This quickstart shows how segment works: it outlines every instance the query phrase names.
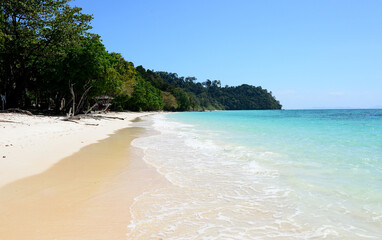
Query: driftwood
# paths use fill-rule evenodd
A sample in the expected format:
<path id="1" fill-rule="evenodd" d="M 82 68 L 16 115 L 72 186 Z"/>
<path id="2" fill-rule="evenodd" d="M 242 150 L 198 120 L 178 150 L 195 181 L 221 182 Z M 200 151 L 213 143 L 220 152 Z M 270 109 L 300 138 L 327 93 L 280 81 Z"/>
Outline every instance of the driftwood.
<path id="1" fill-rule="evenodd" d="M 63 121 L 67 121 L 72 122 L 79 124 L 80 123 L 72 119 L 63 119 Z"/>
<path id="2" fill-rule="evenodd" d="M 81 117 L 79 116 L 74 116 L 76 117 L 68 118 L 63 119 L 63 121 L 67 121 L 72 122 L 79 124 L 93 126 L 97 126 L 100 124 L 85 123 L 81 123 L 77 121 L 81 120 Z"/>
<path id="3" fill-rule="evenodd" d="M 101 116 L 94 116 L 96 117 L 103 118 L 116 119 L 121 120 L 125 120 L 125 118 L 117 117 L 102 116 Z"/>
<path id="4" fill-rule="evenodd" d="M 83 93 L 81 96 L 79 101 L 77 105 L 76 102 L 76 96 L 74 90 L 74 85 L 76 84 L 70 84 L 69 87 L 70 92 L 72 96 L 72 101 L 71 99 L 72 105 L 72 106 L 67 115 L 67 118 L 71 118 L 78 114 L 82 108 L 85 102 L 86 97 L 89 91 L 91 90 L 92 86 L 88 87 Z M 89 109 L 84 113 L 86 114 L 92 110 L 97 104 L 95 104 Z M 65 102 L 60 104 L 63 106 L 65 103 Z"/>
<path id="5" fill-rule="evenodd" d="M 0 122 L 11 123 L 23 124 L 25 123 L 13 121 L 4 120 L 0 120 Z"/>
<path id="6" fill-rule="evenodd" d="M 72 114 L 74 116 L 76 111 L 75 110 L 75 95 L 74 90 L 73 88 L 74 84 L 71 84 L 70 87 L 70 91 L 72 95 L 72 105 L 73 103 L 72 107 L 69 111 L 69 118 L 70 116 L 70 111 L 72 110 L 73 111 Z"/>
<path id="7" fill-rule="evenodd" d="M 62 98 L 61 100 L 61 104 L 59 110 L 61 111 L 65 106 L 65 98 Z"/>
<path id="8" fill-rule="evenodd" d="M 95 107 L 99 104 L 97 103 L 96 102 L 93 106 L 88 109 L 85 113 L 85 115 L 92 111 L 94 107 Z"/>
<path id="9" fill-rule="evenodd" d="M 96 126 L 100 125 L 98 124 L 85 123 L 85 125 Z"/>
<path id="10" fill-rule="evenodd" d="M 10 108 L 6 110 L 1 110 L 0 112 L 3 113 L 20 113 L 29 115 L 33 115 L 30 111 L 24 110 L 17 108 Z"/>
<path id="11" fill-rule="evenodd" d="M 108 116 L 96 115 L 89 115 L 85 114 L 80 116 L 84 118 L 89 118 L 97 120 L 106 119 L 106 118 L 110 119 L 125 120 L 125 118 L 117 117 Z"/>
<path id="12" fill-rule="evenodd" d="M 77 106 L 77 110 L 76 114 L 77 114 L 84 104 L 86 96 L 92 87 L 90 87 L 92 86 L 88 87 L 82 95 L 79 102 L 78 102 Z"/>
<path id="13" fill-rule="evenodd" d="M 62 119 L 65 121 L 78 120 L 82 119 L 81 118 L 80 116 L 74 116 L 74 113 L 72 113 L 72 108 L 70 108 L 68 113 L 66 117 L 67 118 Z"/>
<path id="14" fill-rule="evenodd" d="M 72 108 L 70 108 L 68 113 L 67 114 L 66 118 L 63 120 L 67 120 L 71 119 L 73 114 L 72 113 Z"/>
<path id="15" fill-rule="evenodd" d="M 79 116 L 70 116 L 66 115 L 68 116 L 62 120 L 67 121 L 81 120 L 81 117 Z"/>
<path id="16" fill-rule="evenodd" d="M 90 90 L 92 87 L 91 85 L 90 87 L 88 87 L 82 95 L 78 104 L 77 105 L 77 112 L 74 113 L 77 114 L 82 107 L 84 103 L 85 98 L 87 94 Z"/>

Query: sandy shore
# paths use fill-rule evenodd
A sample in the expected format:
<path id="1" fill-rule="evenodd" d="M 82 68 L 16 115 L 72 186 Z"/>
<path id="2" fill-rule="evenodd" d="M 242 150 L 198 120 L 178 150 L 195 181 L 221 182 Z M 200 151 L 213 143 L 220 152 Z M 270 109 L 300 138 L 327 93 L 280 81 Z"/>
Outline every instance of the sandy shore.
<path id="1" fill-rule="evenodd" d="M 111 113 L 103 115 L 109 117 L 119 117 L 126 120 L 103 118 L 102 120 L 90 119 L 82 119 L 79 124 L 73 122 L 61 121 L 63 117 L 30 116 L 21 114 L 5 113 L 0 113 L 0 187 L 15 180 L 28 176 L 42 172 L 60 160 L 78 151 L 85 146 L 106 138 L 111 134 L 120 129 L 131 126 L 131 121 L 138 117 L 150 114 L 148 113 L 121 113 Z"/>
<path id="2" fill-rule="evenodd" d="M 83 239 L 126 239 L 127 226 L 130 219 L 129 207 L 136 196 L 147 190 L 167 183 L 162 176 L 158 174 L 154 168 L 148 166 L 142 159 L 142 152 L 130 146 L 130 142 L 139 135 L 144 134 L 144 129 L 132 127 L 128 128 L 132 120 L 148 113 L 114 113 L 106 116 L 118 116 L 126 120 L 105 118 L 101 120 L 87 119 L 77 123 L 61 121 L 55 117 L 29 116 L 14 114 L 0 114 L 0 129 L 1 133 L 0 144 L 0 239 L 40 239 L 68 239 L 72 240 Z M 86 124 L 99 124 L 97 126 Z"/>

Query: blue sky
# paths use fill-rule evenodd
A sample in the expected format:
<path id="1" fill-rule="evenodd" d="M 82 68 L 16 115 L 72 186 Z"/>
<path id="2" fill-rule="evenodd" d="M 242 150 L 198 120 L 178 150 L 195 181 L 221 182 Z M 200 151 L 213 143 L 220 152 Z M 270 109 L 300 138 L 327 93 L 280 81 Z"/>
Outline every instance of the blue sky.
<path id="1" fill-rule="evenodd" d="M 71 4 L 84 8 L 82 12 L 94 14 L 93 31 L 100 35 L 107 50 L 122 53 L 126 60 L 131 61 L 137 66 L 142 64 L 145 68 L 178 73 L 181 76 L 196 76 L 198 81 L 213 80 L 221 80 L 223 85 L 239 85 L 245 83 L 265 88 L 271 91 L 286 109 L 307 108 L 367 108 L 382 107 L 382 1 L 324 0 L 172 0 L 75 0 Z"/>

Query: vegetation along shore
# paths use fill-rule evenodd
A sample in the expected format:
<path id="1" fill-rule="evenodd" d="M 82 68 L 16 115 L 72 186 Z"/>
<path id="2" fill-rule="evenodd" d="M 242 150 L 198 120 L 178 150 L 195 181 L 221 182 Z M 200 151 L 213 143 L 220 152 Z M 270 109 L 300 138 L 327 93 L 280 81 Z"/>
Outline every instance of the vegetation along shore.
<path id="1" fill-rule="evenodd" d="M 69 6 L 69 0 L 39 1 L 21 1 L 5 0 L 0 2 L 0 89 L 2 97 L 3 109 L 10 108 L 19 108 L 40 111 L 46 111 L 57 114 L 69 113 L 73 115 L 91 110 L 101 104 L 113 110 L 124 110 L 143 111 L 156 110 L 179 111 L 258 109 L 281 109 L 281 104 L 275 98 L 270 91 L 262 88 L 244 84 L 239 86 L 223 86 L 220 80 L 207 80 L 203 82 L 197 82 L 195 77 L 181 77 L 177 74 L 161 71 L 148 70 L 142 66 L 135 67 L 133 63 L 125 59 L 121 54 L 107 51 L 99 35 L 90 32 L 92 15 L 84 14 L 81 8 Z"/>

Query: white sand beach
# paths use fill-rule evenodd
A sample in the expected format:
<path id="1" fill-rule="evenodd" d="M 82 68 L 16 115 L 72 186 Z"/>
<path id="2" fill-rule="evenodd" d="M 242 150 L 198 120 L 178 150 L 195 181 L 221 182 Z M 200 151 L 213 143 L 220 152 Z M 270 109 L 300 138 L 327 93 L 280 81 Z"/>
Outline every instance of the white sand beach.
<path id="1" fill-rule="evenodd" d="M 29 116 L 24 114 L 8 113 L 0 113 L 0 187 L 15 180 L 42 172 L 60 160 L 78 151 L 85 146 L 106 138 L 111 134 L 120 129 L 128 127 L 135 118 L 149 114 L 149 113 L 122 112 L 105 114 L 103 120 L 90 119 L 92 118 L 82 119 L 77 123 L 66 121 L 62 121 L 63 117 L 38 116 L 40 115 Z M 123 118 L 123 120 L 108 118 L 115 117 Z"/>
<path id="2" fill-rule="evenodd" d="M 144 191 L 162 184 L 166 184 L 164 178 L 142 160 L 142 152 L 130 146 L 130 142 L 144 130 L 131 127 L 132 120 L 151 113 L 109 113 L 99 120 L 93 119 L 81 119 L 78 123 L 62 121 L 60 117 L 34 116 L 4 113 L 0 115 L 0 235 L 0 239 L 39 239 L 126 239 L 127 226 L 130 219 L 129 208 L 135 197 Z M 125 120 L 109 118 L 117 117 Z"/>

